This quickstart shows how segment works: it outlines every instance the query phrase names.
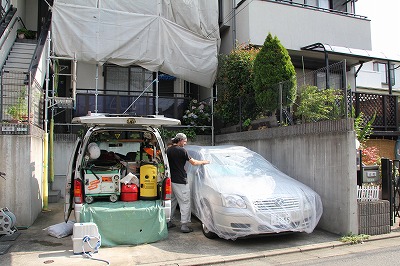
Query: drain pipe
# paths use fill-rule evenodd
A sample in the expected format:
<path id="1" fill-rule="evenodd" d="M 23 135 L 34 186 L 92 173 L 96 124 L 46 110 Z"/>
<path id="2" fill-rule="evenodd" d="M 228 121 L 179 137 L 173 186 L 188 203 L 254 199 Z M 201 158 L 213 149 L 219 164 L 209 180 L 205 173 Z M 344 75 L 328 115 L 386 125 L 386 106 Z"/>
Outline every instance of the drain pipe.
<path id="1" fill-rule="evenodd" d="M 49 30 L 47 38 L 47 43 L 48 47 L 47 48 L 46 71 L 46 75 L 45 79 L 46 83 L 46 88 L 44 98 L 45 96 L 44 117 L 44 129 L 45 131 L 43 143 L 43 171 L 42 186 L 43 202 L 43 206 L 42 210 L 47 212 L 48 208 L 48 129 L 47 131 L 48 123 L 48 100 L 49 84 L 49 80 L 50 52 L 50 44 L 51 40 L 50 36 L 51 32 Z"/>

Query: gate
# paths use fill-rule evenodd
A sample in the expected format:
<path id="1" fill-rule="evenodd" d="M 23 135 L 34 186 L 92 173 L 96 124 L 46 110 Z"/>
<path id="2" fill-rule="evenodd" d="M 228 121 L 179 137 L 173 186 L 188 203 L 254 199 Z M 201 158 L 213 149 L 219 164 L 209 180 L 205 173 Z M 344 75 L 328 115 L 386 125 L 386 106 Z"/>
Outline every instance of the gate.
<path id="1" fill-rule="evenodd" d="M 391 212 L 390 221 L 391 227 L 394 223 L 395 217 L 400 217 L 400 176 L 399 172 L 400 166 L 400 160 L 392 160 L 385 158 L 381 158 L 382 180 L 382 200 L 388 200 L 390 204 L 390 208 Z"/>

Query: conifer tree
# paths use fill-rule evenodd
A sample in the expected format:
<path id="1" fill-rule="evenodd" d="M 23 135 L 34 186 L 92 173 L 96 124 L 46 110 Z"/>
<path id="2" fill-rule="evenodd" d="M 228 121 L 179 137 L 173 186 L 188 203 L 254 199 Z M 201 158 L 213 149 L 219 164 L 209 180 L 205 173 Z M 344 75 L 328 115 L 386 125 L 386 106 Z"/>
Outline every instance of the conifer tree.
<path id="1" fill-rule="evenodd" d="M 260 51 L 255 58 L 253 71 L 254 75 L 254 82 L 253 82 L 257 104 L 264 113 L 273 112 L 279 108 L 279 83 L 282 82 L 283 98 L 283 106 L 287 106 L 293 103 L 296 97 L 296 73 L 290 57 L 286 49 L 282 45 L 277 37 L 272 37 L 271 33 L 269 33 Z"/>

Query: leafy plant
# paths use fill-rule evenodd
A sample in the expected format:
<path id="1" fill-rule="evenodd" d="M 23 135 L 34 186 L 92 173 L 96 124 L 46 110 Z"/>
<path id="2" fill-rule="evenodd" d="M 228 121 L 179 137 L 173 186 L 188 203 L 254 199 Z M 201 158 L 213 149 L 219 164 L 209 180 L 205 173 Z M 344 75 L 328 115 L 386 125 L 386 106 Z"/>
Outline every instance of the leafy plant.
<path id="1" fill-rule="evenodd" d="M 336 103 L 341 101 L 343 97 L 337 90 L 333 89 L 328 89 L 320 90 L 315 86 L 305 86 L 302 90 L 299 96 L 299 104 L 295 113 L 296 116 L 300 116 L 306 122 L 314 122 L 322 120 L 334 119 L 338 118 L 339 114 L 338 112 L 333 112 L 335 111 Z"/>
<path id="2" fill-rule="evenodd" d="M 259 50 L 253 47 L 243 44 L 238 46 L 227 55 L 219 55 L 219 66 L 217 79 L 218 93 L 218 98 L 215 104 L 215 116 L 226 126 L 230 126 L 238 124 L 240 120 L 244 121 L 248 119 L 254 120 L 258 114 L 260 109 L 257 106 L 255 100 L 255 95 L 253 87 L 253 66 L 255 58 Z"/>
<path id="3" fill-rule="evenodd" d="M 24 35 L 26 39 L 34 39 L 35 37 L 35 32 L 32 31 L 25 28 L 21 28 L 17 30 L 17 33 L 18 35 L 22 34 Z"/>
<path id="4" fill-rule="evenodd" d="M 361 146 L 364 146 L 367 139 L 369 139 L 370 135 L 373 133 L 373 129 L 372 124 L 374 123 L 376 116 L 376 112 L 372 117 L 372 118 L 367 121 L 366 120 L 365 116 L 362 112 L 355 118 L 354 123 L 354 129 L 356 133 L 357 139 L 360 143 Z"/>
<path id="5" fill-rule="evenodd" d="M 295 101 L 297 92 L 296 87 L 296 73 L 288 52 L 282 45 L 277 37 L 272 37 L 271 33 L 269 33 L 260 51 L 257 55 L 254 62 L 254 87 L 257 105 L 260 107 L 263 112 L 273 112 L 279 108 L 279 92 L 281 86 L 282 88 L 282 94 L 283 106 L 289 106 Z"/>
<path id="6" fill-rule="evenodd" d="M 188 108 L 184 113 L 183 117 L 182 118 L 183 124 L 195 127 L 197 127 L 194 129 L 196 133 L 208 133 L 210 132 L 210 128 L 204 126 L 211 126 L 211 108 L 209 104 L 203 101 L 198 101 L 194 99 L 190 101 Z"/>
<path id="7" fill-rule="evenodd" d="M 25 90 L 21 90 L 20 94 L 15 103 L 11 105 L 7 108 L 6 113 L 12 117 L 12 119 L 21 121 L 22 120 L 26 117 L 28 116 L 28 105 L 26 97 L 26 92 Z"/>
<path id="8" fill-rule="evenodd" d="M 380 160 L 379 151 L 377 147 L 373 146 L 369 147 L 367 147 L 363 149 L 362 150 L 362 163 L 365 165 L 373 165 L 380 164 Z"/>
<path id="9" fill-rule="evenodd" d="M 368 235 L 363 234 L 357 235 L 355 235 L 351 233 L 350 234 L 343 236 L 340 239 L 341 242 L 353 244 L 357 244 L 362 243 L 366 240 L 368 240 L 370 236 Z"/>

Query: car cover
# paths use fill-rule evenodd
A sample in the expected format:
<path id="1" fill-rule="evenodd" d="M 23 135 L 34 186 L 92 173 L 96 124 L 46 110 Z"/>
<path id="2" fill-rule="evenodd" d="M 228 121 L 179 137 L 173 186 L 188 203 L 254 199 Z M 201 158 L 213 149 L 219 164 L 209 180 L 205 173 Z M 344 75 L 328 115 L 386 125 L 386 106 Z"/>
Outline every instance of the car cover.
<path id="1" fill-rule="evenodd" d="M 210 147 L 188 145 L 186 148 L 190 156 L 199 160 L 209 160 L 210 164 L 199 166 L 193 166 L 188 162 L 186 166 L 191 190 L 192 211 L 210 231 L 225 239 L 233 239 L 250 235 L 287 232 L 304 232 L 311 233 L 317 225 L 323 212 L 321 197 L 309 187 L 283 173 L 260 155 L 244 147 L 238 146 L 208 146 Z"/>

